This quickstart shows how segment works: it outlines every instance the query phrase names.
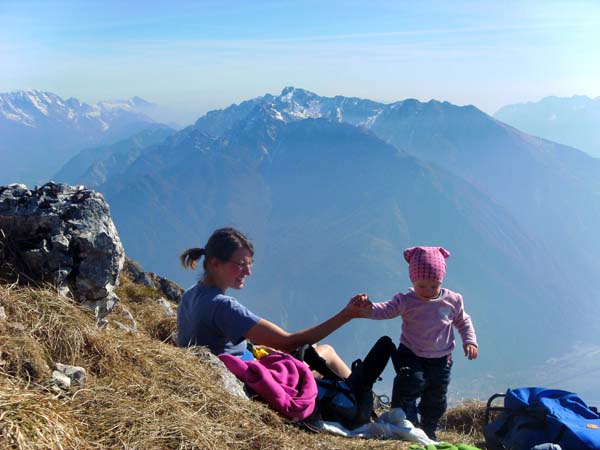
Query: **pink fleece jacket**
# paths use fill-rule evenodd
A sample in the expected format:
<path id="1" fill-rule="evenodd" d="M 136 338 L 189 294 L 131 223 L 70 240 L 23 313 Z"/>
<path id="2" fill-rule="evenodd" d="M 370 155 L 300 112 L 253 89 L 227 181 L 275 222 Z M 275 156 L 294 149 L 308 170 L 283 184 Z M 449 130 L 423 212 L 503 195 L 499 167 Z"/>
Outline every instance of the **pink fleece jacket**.
<path id="1" fill-rule="evenodd" d="M 314 410 L 317 394 L 317 385 L 312 373 L 305 364 L 289 355 L 280 353 L 273 353 L 258 360 L 244 361 L 237 357 L 226 354 L 219 355 L 219 357 L 233 374 L 266 401 L 271 407 L 291 420 L 303 420 L 310 416 Z"/>
<path id="2" fill-rule="evenodd" d="M 398 293 L 388 302 L 375 303 L 371 318 L 380 320 L 393 318 L 398 316 L 402 316 L 402 329 L 400 341 L 418 356 L 428 358 L 437 358 L 450 354 L 456 345 L 452 326 L 457 328 L 464 344 L 470 344 L 477 345 L 476 335 L 470 316 L 465 312 L 462 295 L 444 288 L 440 297 L 432 300 L 425 300 L 418 298 L 412 289 L 405 293 Z"/>

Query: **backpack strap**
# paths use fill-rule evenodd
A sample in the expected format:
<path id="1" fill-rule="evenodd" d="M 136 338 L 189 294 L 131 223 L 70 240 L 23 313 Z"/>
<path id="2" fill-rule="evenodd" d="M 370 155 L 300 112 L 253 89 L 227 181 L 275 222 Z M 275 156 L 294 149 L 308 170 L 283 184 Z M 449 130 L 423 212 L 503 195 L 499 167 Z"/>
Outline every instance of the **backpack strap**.
<path id="1" fill-rule="evenodd" d="M 487 402 L 486 407 L 484 419 L 484 426 L 488 424 L 490 419 L 490 413 L 493 412 L 505 412 L 507 408 L 496 406 L 492 406 L 493 401 L 498 398 L 503 398 L 507 395 L 503 393 L 496 393 L 489 398 Z"/>

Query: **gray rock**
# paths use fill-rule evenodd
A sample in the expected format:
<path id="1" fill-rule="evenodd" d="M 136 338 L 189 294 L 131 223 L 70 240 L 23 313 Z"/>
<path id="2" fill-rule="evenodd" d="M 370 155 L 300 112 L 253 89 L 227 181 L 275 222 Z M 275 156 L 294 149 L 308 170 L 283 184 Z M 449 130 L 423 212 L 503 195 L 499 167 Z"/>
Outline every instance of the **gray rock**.
<path id="1" fill-rule="evenodd" d="M 121 313 L 121 317 L 125 319 L 125 320 L 130 324 L 126 326 L 133 332 L 137 332 L 137 323 L 134 318 L 131 312 L 123 306 L 121 306 L 122 309 Z"/>
<path id="2" fill-rule="evenodd" d="M 85 369 L 81 367 L 77 366 L 66 365 L 59 363 L 55 364 L 57 371 L 67 376 L 72 384 L 84 385 L 87 377 L 87 374 Z"/>
<path id="3" fill-rule="evenodd" d="M 159 286 L 161 291 L 171 300 L 175 302 L 179 303 L 184 292 L 182 288 L 174 282 L 165 278 L 155 275 L 158 280 Z"/>
<path id="4" fill-rule="evenodd" d="M 61 389 L 69 389 L 71 385 L 71 378 L 63 373 L 55 369 L 52 373 L 52 378 L 50 382 L 50 384 L 56 386 Z"/>
<path id="5" fill-rule="evenodd" d="M 168 299 L 177 303 L 179 302 L 185 290 L 172 281 L 162 277 L 152 272 L 145 272 L 139 263 L 128 258 L 126 258 L 123 270 L 126 272 L 133 281 L 151 288 L 160 290 Z"/>
<path id="6" fill-rule="evenodd" d="M 248 400 L 249 398 L 244 388 L 244 384 L 239 380 L 235 376 L 232 372 L 230 372 L 221 360 L 204 347 L 195 347 L 194 352 L 201 360 L 217 370 L 222 384 L 225 390 L 231 394 L 241 399 Z"/>
<path id="7" fill-rule="evenodd" d="M 0 320 L 6 320 L 7 318 L 7 316 L 5 310 L 3 306 L 0 306 Z"/>
<path id="8" fill-rule="evenodd" d="M 157 302 L 162 307 L 165 312 L 165 316 L 170 317 L 176 316 L 176 313 L 170 303 L 164 298 L 159 298 Z"/>
<path id="9" fill-rule="evenodd" d="M 118 282 L 118 275 L 124 264 L 124 250 L 110 215 L 108 206 L 102 195 L 84 187 L 50 182 L 37 189 L 29 190 L 24 185 L 16 184 L 0 187 L 0 227 L 3 231 L 19 271 L 34 281 L 54 283 L 64 295 L 69 290 L 75 299 L 91 308 L 101 318 L 109 312 L 118 300 L 113 291 Z"/>
<path id="10" fill-rule="evenodd" d="M 157 288 L 149 274 L 143 271 L 143 269 L 140 264 L 126 257 L 123 270 L 127 272 L 132 280 L 137 283 L 142 284 L 153 289 Z"/>

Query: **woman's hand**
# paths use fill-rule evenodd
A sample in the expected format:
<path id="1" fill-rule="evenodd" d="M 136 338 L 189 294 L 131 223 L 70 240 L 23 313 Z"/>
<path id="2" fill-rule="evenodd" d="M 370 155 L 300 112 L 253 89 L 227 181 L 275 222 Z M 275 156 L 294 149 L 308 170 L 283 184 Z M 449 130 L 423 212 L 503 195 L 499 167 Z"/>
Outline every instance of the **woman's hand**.
<path id="1" fill-rule="evenodd" d="M 367 294 L 359 294 L 352 297 L 342 312 L 349 318 L 367 318 L 371 316 L 373 308 L 373 304 L 369 299 Z"/>
<path id="2" fill-rule="evenodd" d="M 301 345 L 306 344 L 313 344 L 321 340 L 354 318 L 363 318 L 370 317 L 373 305 L 369 300 L 367 294 L 360 294 L 351 298 L 347 305 L 339 312 L 332 317 L 319 324 L 297 332 L 289 333 L 273 323 L 265 319 L 260 320 L 246 332 L 245 337 L 249 339 L 256 344 L 268 346 L 286 352 L 290 352 Z"/>
<path id="3" fill-rule="evenodd" d="M 463 346 L 464 352 L 466 357 L 470 360 L 476 359 L 478 355 L 478 347 L 472 344 L 467 344 Z"/>

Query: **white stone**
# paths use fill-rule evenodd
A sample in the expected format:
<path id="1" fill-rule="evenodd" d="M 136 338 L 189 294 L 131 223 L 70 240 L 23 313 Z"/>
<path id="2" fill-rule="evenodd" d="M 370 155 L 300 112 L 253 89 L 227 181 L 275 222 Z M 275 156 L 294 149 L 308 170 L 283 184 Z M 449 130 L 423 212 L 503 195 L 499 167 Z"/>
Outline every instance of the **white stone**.
<path id="1" fill-rule="evenodd" d="M 68 376 L 57 370 L 56 370 L 52 372 L 52 378 L 51 382 L 56 386 L 62 389 L 69 389 L 71 384 L 71 380 Z"/>
<path id="2" fill-rule="evenodd" d="M 175 311 L 171 305 L 165 298 L 162 297 L 158 299 L 158 301 L 159 305 L 163 308 L 167 317 L 172 317 L 176 315 Z"/>
<path id="3" fill-rule="evenodd" d="M 82 385 L 85 383 L 87 376 L 86 370 L 83 367 L 67 365 L 59 363 L 56 363 L 55 366 L 57 370 L 65 375 L 70 379 L 71 383 Z"/>

